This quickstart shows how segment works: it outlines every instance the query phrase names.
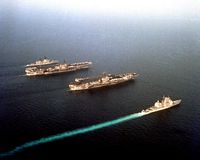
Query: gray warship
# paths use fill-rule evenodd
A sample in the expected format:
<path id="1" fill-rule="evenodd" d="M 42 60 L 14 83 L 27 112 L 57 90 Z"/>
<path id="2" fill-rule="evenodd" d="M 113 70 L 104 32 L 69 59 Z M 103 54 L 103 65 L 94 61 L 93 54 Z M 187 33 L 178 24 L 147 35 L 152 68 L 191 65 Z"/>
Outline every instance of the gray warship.
<path id="1" fill-rule="evenodd" d="M 26 65 L 25 72 L 27 76 L 35 76 L 50 75 L 60 73 L 69 72 L 84 69 L 88 69 L 92 63 L 93 62 L 87 62 L 89 61 L 83 62 L 69 64 L 65 63 L 59 63 L 58 61 L 54 60 L 45 59 L 38 62 L 37 61 L 34 63 Z"/>
<path id="2" fill-rule="evenodd" d="M 132 73 L 118 74 L 116 75 L 104 73 L 96 77 L 77 78 L 76 77 L 75 82 L 71 82 L 69 85 L 69 87 L 70 91 L 85 90 L 87 90 L 97 88 L 108 86 L 114 85 L 125 82 L 135 79 L 139 75 L 136 73 Z"/>
<path id="3" fill-rule="evenodd" d="M 181 99 L 175 100 L 174 101 L 169 97 L 165 97 L 164 95 L 161 101 L 159 101 L 159 100 L 155 102 L 156 103 L 152 106 L 148 108 L 141 111 L 140 113 L 144 114 L 144 115 L 148 114 L 162 110 L 166 109 L 179 105 L 181 103 Z"/>
<path id="4" fill-rule="evenodd" d="M 33 63 L 27 64 L 26 67 L 39 67 L 43 66 L 52 65 L 59 64 L 59 61 L 55 60 L 49 59 L 45 57 L 45 58 L 38 60 Z"/>

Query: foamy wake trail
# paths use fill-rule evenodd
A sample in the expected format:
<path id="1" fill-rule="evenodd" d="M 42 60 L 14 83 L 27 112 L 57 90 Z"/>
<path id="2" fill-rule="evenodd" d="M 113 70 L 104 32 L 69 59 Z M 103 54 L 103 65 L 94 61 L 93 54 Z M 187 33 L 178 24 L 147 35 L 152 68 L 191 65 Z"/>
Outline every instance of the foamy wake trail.
<path id="1" fill-rule="evenodd" d="M 14 155 L 14 154 L 23 150 L 27 148 L 31 147 L 45 143 L 52 142 L 58 140 L 65 139 L 63 138 L 71 137 L 76 135 L 83 134 L 89 132 L 90 132 L 103 128 L 107 127 L 124 122 L 130 120 L 138 118 L 143 116 L 145 114 L 141 113 L 134 113 L 136 114 L 131 114 L 120 118 L 105 122 L 93 125 L 83 128 L 77 129 L 54 135 L 29 142 L 26 143 L 22 145 L 18 146 L 14 149 L 10 151 L 3 153 L 0 154 L 0 157 L 4 157 Z"/>

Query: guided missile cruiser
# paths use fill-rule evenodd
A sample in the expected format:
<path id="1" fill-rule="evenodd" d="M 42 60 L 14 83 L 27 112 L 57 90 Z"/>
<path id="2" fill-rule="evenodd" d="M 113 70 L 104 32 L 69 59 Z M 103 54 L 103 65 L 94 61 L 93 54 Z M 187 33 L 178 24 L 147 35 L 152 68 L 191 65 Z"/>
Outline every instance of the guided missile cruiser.
<path id="1" fill-rule="evenodd" d="M 179 105 L 181 103 L 181 99 L 175 100 L 173 102 L 173 99 L 172 101 L 170 97 L 166 97 L 164 96 L 161 101 L 157 100 L 154 104 L 154 105 L 148 108 L 141 111 L 140 113 L 144 114 L 144 115 L 148 114 L 162 110 L 166 109 Z"/>

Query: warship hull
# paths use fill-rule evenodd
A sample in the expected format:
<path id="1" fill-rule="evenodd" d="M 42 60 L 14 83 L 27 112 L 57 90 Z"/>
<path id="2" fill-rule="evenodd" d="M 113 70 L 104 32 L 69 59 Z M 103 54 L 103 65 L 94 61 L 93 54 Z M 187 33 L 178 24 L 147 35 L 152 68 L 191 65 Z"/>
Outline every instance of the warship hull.
<path id="1" fill-rule="evenodd" d="M 38 68 L 36 67 L 32 69 L 31 68 L 27 68 L 25 71 L 27 76 L 41 76 L 57 74 L 62 73 L 70 72 L 84 69 L 88 69 L 92 63 L 93 62 L 81 62 L 79 63 L 69 64 L 69 65 L 67 64 L 57 65 L 52 68 L 53 67 L 47 68 Z"/>
<path id="2" fill-rule="evenodd" d="M 158 108 L 154 106 L 151 107 L 147 109 L 141 111 L 140 113 L 142 113 L 144 115 L 150 114 L 156 112 L 170 108 L 175 107 L 173 106 L 178 106 L 181 102 L 180 98 L 179 100 L 177 100 L 173 101 L 173 105 L 172 103 L 171 105 L 159 108 Z"/>
<path id="3" fill-rule="evenodd" d="M 139 75 L 137 74 L 127 73 L 129 74 L 117 75 L 117 78 L 114 78 L 110 80 L 102 82 L 101 80 L 100 82 L 100 78 L 93 78 L 93 79 L 88 78 L 84 78 L 82 79 L 86 79 L 87 82 L 85 83 L 81 83 L 77 82 L 69 84 L 69 89 L 70 91 L 74 91 L 89 90 L 99 88 L 111 86 L 119 84 L 133 80 Z M 96 80 L 93 80 L 94 79 Z"/>

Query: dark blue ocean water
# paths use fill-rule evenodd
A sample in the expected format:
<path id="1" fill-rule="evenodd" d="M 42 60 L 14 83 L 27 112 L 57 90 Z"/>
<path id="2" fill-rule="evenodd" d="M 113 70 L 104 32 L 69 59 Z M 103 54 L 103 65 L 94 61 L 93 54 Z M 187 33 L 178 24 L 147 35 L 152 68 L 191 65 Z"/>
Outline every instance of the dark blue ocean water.
<path id="1" fill-rule="evenodd" d="M 22 159 L 49 159 L 53 156 L 63 155 L 66 159 L 70 153 L 79 154 L 89 154 L 94 152 L 100 155 L 103 151 L 115 154 L 123 150 L 122 154 L 130 151 L 133 155 L 140 151 L 145 153 L 157 151 L 180 157 L 186 157 L 197 160 L 200 152 L 200 105 L 199 101 L 200 81 L 200 21 L 195 19 L 179 18 L 130 17 L 98 16 L 70 13 L 51 12 L 44 10 L 29 10 L 14 6 L 7 6 L 0 10 L 0 153 L 12 150 L 17 146 L 39 138 L 111 120 L 140 111 L 149 106 L 164 95 L 168 95 L 175 99 L 182 99 L 181 105 L 175 108 L 156 113 L 96 131 L 33 147 L 16 154 L 13 158 Z M 133 82 L 113 87 L 83 92 L 68 92 L 67 85 L 77 77 L 98 75 L 103 72 L 117 73 L 136 72 L 141 75 Z M 93 62 L 92 67 L 88 70 L 43 77 L 24 77 L 24 66 L 44 56 L 61 61 L 65 60 L 70 63 L 89 60 Z"/>

